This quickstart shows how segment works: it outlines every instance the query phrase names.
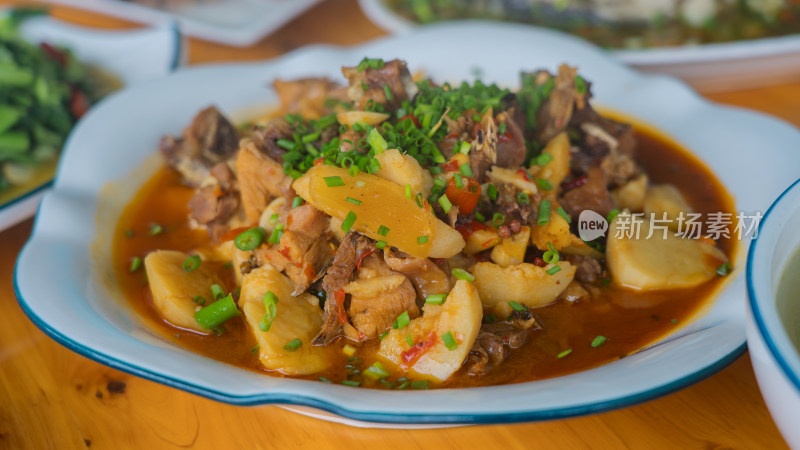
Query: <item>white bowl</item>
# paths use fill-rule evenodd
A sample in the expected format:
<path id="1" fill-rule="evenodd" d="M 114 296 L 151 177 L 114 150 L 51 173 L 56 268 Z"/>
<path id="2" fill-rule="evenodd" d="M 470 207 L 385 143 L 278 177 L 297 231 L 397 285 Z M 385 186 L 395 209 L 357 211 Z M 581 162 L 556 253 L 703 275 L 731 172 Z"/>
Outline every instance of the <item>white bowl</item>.
<path id="1" fill-rule="evenodd" d="M 749 301 L 748 306 L 747 340 L 752 362 L 758 383 L 772 416 L 786 440 L 792 448 L 800 448 L 800 351 L 791 342 L 776 307 L 776 295 L 779 282 L 791 257 L 800 249 L 800 191 L 800 179 L 779 197 L 765 215 L 757 238 L 752 241 L 750 253 L 747 263 L 747 276 Z"/>
<path id="2" fill-rule="evenodd" d="M 744 211 L 763 211 L 796 177 L 796 167 L 800 167 L 800 133 L 794 127 L 764 115 L 711 104 L 672 78 L 643 75 L 628 69 L 594 46 L 562 34 L 523 26 L 473 23 L 437 25 L 352 48 L 308 47 L 265 63 L 211 66 L 182 70 L 168 77 L 117 93 L 87 115 L 71 136 L 53 191 L 44 198 L 31 239 L 19 257 L 14 285 L 22 308 L 39 327 L 68 348 L 119 369 L 224 402 L 247 405 L 277 403 L 311 406 L 354 419 L 405 424 L 434 423 L 492 423 L 550 419 L 597 412 L 645 401 L 678 390 L 719 370 L 744 352 L 745 284 L 739 269 L 700 317 L 638 353 L 594 369 L 557 378 L 512 385 L 416 392 L 389 392 L 267 376 L 212 360 L 160 339 L 120 296 L 110 264 L 112 235 L 120 211 L 160 162 L 154 156 L 160 138 L 164 133 L 178 134 L 199 109 L 213 103 L 229 114 L 251 107 L 276 102 L 276 94 L 266 86 L 274 77 L 337 76 L 341 65 L 358 63 L 365 55 L 406 59 L 413 70 L 422 70 L 437 80 L 457 81 L 468 78 L 477 65 L 487 79 L 515 88 L 520 69 L 555 68 L 563 62 L 581 66 L 581 74 L 590 80 L 599 106 L 611 108 L 664 131 L 710 166 Z M 759 164 L 750 164 L 746 155 L 758 150 Z"/>

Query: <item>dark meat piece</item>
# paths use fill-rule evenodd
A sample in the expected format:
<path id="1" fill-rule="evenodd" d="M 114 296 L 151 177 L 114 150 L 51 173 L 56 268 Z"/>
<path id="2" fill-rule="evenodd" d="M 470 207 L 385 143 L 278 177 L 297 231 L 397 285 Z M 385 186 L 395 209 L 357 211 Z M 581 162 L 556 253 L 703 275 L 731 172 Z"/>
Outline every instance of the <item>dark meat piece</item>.
<path id="1" fill-rule="evenodd" d="M 529 311 L 515 312 L 509 321 L 500 321 L 482 324 L 481 329 L 465 362 L 469 374 L 474 375 L 484 374 L 503 363 L 511 354 L 511 350 L 522 347 L 527 341 L 530 330 L 541 329 Z"/>
<path id="2" fill-rule="evenodd" d="M 283 116 L 270 120 L 263 128 L 257 128 L 250 137 L 255 147 L 264 154 L 274 160 L 281 163 L 283 162 L 283 156 L 286 150 L 277 145 L 277 140 L 285 138 L 291 138 L 294 132 L 293 128 Z"/>
<path id="3" fill-rule="evenodd" d="M 418 89 L 412 78 L 404 61 L 395 59 L 384 63 L 383 67 L 379 69 L 366 68 L 359 72 L 357 67 L 342 67 L 342 73 L 349 80 L 348 96 L 359 110 L 365 110 L 369 101 L 386 106 L 391 111 L 398 108 L 403 101 L 412 99 L 416 94 Z M 391 93 L 391 100 L 387 99 L 384 86 L 388 86 Z"/>
<path id="4" fill-rule="evenodd" d="M 374 245 L 371 240 L 355 232 L 349 232 L 343 239 L 335 254 L 334 259 L 322 281 L 322 286 L 326 294 L 326 301 L 324 310 L 322 330 L 312 341 L 313 345 L 326 345 L 341 335 L 343 322 L 339 318 L 339 310 L 345 311 L 345 305 L 339 305 L 339 300 L 344 300 L 342 294 L 338 300 L 335 294 L 352 280 L 353 273 L 362 255 L 375 250 Z"/>
<path id="5" fill-rule="evenodd" d="M 284 195 L 289 202 L 294 196 L 294 192 L 291 187 L 292 179 L 284 174 L 282 165 L 277 161 L 259 150 L 251 139 L 243 139 L 240 151 L 236 160 L 236 165 L 242 202 L 247 220 L 253 223 L 258 221 L 262 213 L 272 198 Z"/>
<path id="6" fill-rule="evenodd" d="M 384 259 L 389 268 L 406 276 L 410 279 L 420 297 L 425 298 L 429 295 L 449 293 L 451 287 L 449 278 L 446 273 L 428 258 L 417 258 L 399 251 L 393 251 L 388 248 L 384 250 Z"/>
<path id="7" fill-rule="evenodd" d="M 574 172 L 584 173 L 592 166 L 599 165 L 606 175 L 609 186 L 618 186 L 623 185 L 642 171 L 633 159 L 636 144 L 635 131 L 631 125 L 618 122 L 602 116 L 589 106 L 574 114 L 571 126 L 582 131 L 582 139 L 578 144 L 579 152 L 573 155 L 572 168 Z"/>
<path id="8" fill-rule="evenodd" d="M 566 260 L 576 267 L 575 280 L 586 283 L 594 283 L 603 277 L 603 268 L 599 261 L 593 257 L 578 255 L 567 255 Z"/>
<path id="9" fill-rule="evenodd" d="M 201 111 L 184 131 L 180 138 L 165 135 L 159 146 L 161 152 L 167 160 L 167 164 L 179 171 L 182 175 L 186 184 L 195 187 L 200 185 L 208 176 L 213 165 L 227 160 L 237 151 L 239 139 L 235 128 L 215 107 L 211 106 Z"/>
<path id="10" fill-rule="evenodd" d="M 498 157 L 497 152 L 498 141 L 497 128 L 491 115 L 488 111 L 482 118 L 474 139 L 471 144 L 471 149 L 469 153 L 470 167 L 473 173 L 473 178 L 480 183 L 485 183 L 488 179 L 486 173 L 492 166 L 497 164 Z"/>
<path id="11" fill-rule="evenodd" d="M 207 225 L 210 234 L 215 242 L 227 229 L 226 222 L 234 215 L 238 208 L 239 202 L 238 192 L 234 188 L 235 177 L 226 163 L 219 163 L 211 169 L 211 175 L 217 182 L 216 184 L 208 185 L 198 189 L 190 200 L 188 205 L 191 217 L 200 224 Z"/>
<path id="12" fill-rule="evenodd" d="M 513 108 L 506 112 L 502 112 L 497 115 L 497 121 L 506 123 L 506 133 L 498 137 L 497 152 L 497 165 L 506 168 L 517 168 L 524 164 L 527 151 L 522 130 L 514 118 L 516 114 Z"/>
<path id="13" fill-rule="evenodd" d="M 497 186 L 498 194 L 497 199 L 492 208 L 492 213 L 500 213 L 504 215 L 507 223 L 511 222 L 515 220 L 522 224 L 533 224 L 536 220 L 539 201 L 537 196 L 533 196 L 532 201 L 528 204 L 519 204 L 517 195 L 523 191 L 511 184 L 505 183 Z"/>
<path id="14" fill-rule="evenodd" d="M 347 97 L 345 88 L 327 78 L 305 78 L 288 81 L 277 79 L 273 82 L 273 86 L 281 101 L 282 110 L 286 113 L 296 113 L 308 119 L 315 119 L 330 113 L 331 109 L 325 106 L 325 101 L 330 98 L 345 101 Z"/>
<path id="15" fill-rule="evenodd" d="M 535 138 L 539 143 L 544 144 L 561 132 L 565 130 L 570 121 L 575 110 L 582 110 L 586 105 L 589 97 L 588 92 L 584 94 L 579 93 L 575 86 L 575 80 L 577 73 L 577 69 L 565 65 L 561 65 L 558 72 L 554 78 L 554 86 L 548 98 L 543 103 L 536 114 L 536 123 Z M 535 77 L 537 84 L 542 84 L 547 81 L 547 77 L 540 72 Z"/>
<path id="16" fill-rule="evenodd" d="M 605 217 L 615 207 L 608 190 L 605 175 L 601 169 L 597 167 L 592 167 L 588 169 L 586 182 L 580 186 L 566 192 L 561 199 L 561 205 L 574 221 L 577 221 L 581 212 L 585 210 L 591 210 Z"/>

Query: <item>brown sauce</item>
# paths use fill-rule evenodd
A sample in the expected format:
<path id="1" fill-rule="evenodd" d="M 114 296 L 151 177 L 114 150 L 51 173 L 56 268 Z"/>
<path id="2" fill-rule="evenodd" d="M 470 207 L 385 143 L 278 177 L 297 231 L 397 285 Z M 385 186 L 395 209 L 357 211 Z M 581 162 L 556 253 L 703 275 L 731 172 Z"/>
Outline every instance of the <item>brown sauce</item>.
<path id="1" fill-rule="evenodd" d="M 719 278 L 692 289 L 640 293 L 610 286 L 601 288 L 601 295 L 591 300 L 573 303 L 562 301 L 532 310 L 544 329 L 532 332 L 526 345 L 516 350 L 502 366 L 483 376 L 470 376 L 462 371 L 454 375 L 443 387 L 462 387 L 524 382 L 557 376 L 588 369 L 629 355 L 685 324 L 714 294 L 723 280 Z M 278 376 L 283 374 L 265 370 L 251 351 L 255 343 L 242 318 L 235 318 L 224 324 L 225 330 L 220 336 L 206 336 L 175 327 L 163 320 L 153 306 L 143 269 L 129 273 L 130 260 L 158 249 L 189 250 L 210 245 L 206 231 L 190 229 L 187 223 L 187 203 L 194 191 L 180 184 L 180 175 L 166 167 L 154 175 L 126 208 L 117 226 L 113 255 L 120 288 L 133 307 L 153 329 L 165 338 L 187 349 L 229 364 Z M 705 165 L 675 143 L 657 133 L 637 128 L 638 147 L 636 156 L 653 183 L 671 183 L 680 189 L 696 212 L 734 212 L 733 200 Z M 338 351 L 342 358 L 328 371 L 303 378 L 314 379 L 323 376 L 335 382 L 346 379 L 347 356 Z M 362 370 L 372 363 L 379 341 L 374 340 L 361 346 L 357 355 L 363 359 Z M 720 240 L 720 247 L 734 261 L 734 240 Z M 220 266 L 220 273 L 230 289 L 234 287 L 232 269 Z M 151 237 L 147 230 L 153 222 L 162 225 L 164 232 Z M 596 349 L 590 346 L 596 336 L 604 336 L 608 340 Z M 570 354 L 559 359 L 557 355 L 567 349 L 573 349 Z M 403 375 L 394 373 L 393 379 Z M 345 345 L 341 342 L 330 345 Z"/>

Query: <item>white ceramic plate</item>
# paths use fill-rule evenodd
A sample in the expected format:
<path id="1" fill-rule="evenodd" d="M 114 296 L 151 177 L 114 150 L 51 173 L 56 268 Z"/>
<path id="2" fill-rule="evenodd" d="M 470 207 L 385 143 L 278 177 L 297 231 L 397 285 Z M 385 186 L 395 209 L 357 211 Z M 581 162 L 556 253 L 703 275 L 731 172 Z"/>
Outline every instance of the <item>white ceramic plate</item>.
<path id="1" fill-rule="evenodd" d="M 182 33 L 191 36 L 235 46 L 248 46 L 280 27 L 320 0 L 186 0 L 176 1 L 174 6 L 158 8 L 123 0 L 44 0 L 53 3 L 66 5 L 89 10 L 141 23 L 157 24 L 176 20 Z"/>
<path id="2" fill-rule="evenodd" d="M 213 103 L 228 113 L 277 101 L 274 91 L 266 87 L 275 76 L 285 78 L 320 75 L 337 76 L 341 65 L 358 63 L 364 55 L 406 59 L 413 70 L 422 69 L 436 80 L 458 81 L 470 77 L 471 69 L 479 65 L 487 79 L 515 88 L 520 69 L 554 68 L 565 61 L 580 66 L 584 77 L 592 81 L 597 104 L 616 110 L 662 129 L 708 164 L 737 199 L 737 207 L 745 211 L 765 210 L 776 196 L 795 178 L 800 162 L 800 132 L 783 122 L 760 114 L 709 104 L 680 82 L 665 77 L 640 75 L 583 41 L 549 31 L 514 25 L 444 24 L 350 48 L 308 47 L 265 63 L 200 67 L 179 71 L 172 76 L 120 92 L 89 113 L 71 137 L 52 193 L 45 195 L 31 239 L 20 255 L 14 282 L 20 304 L 31 319 L 54 339 L 75 351 L 116 368 L 213 399 L 239 405 L 280 403 L 315 407 L 350 419 L 394 424 L 489 423 L 551 419 L 598 412 L 642 402 L 680 389 L 719 370 L 744 352 L 744 279 L 735 271 L 728 286 L 704 316 L 635 355 L 581 373 L 522 384 L 465 389 L 390 392 L 271 377 L 241 369 L 194 354 L 161 339 L 120 298 L 110 260 L 113 230 L 123 206 L 160 163 L 154 152 L 162 134 L 177 134 L 199 109 Z M 734 266 L 740 269 L 744 249 Z M 441 57 L 459 52 L 459 58 Z"/>
<path id="3" fill-rule="evenodd" d="M 620 60 L 643 71 L 669 74 L 685 80 L 695 88 L 704 92 L 717 92 L 796 82 L 800 80 L 800 34 L 787 36 L 702 45 L 657 48 L 638 50 L 614 50 L 609 52 Z M 384 0 L 358 0 L 362 10 L 375 24 L 392 33 L 404 33 L 419 25 L 397 14 L 386 5 Z"/>
<path id="4" fill-rule="evenodd" d="M 66 46 L 73 50 L 80 60 L 101 67 L 115 75 L 126 85 L 149 80 L 163 76 L 173 71 L 181 62 L 183 55 L 183 46 L 176 28 L 168 24 L 154 28 L 131 31 L 103 31 L 72 25 L 47 16 L 26 19 L 21 28 L 21 35 L 30 42 L 45 42 Z M 45 190 L 51 186 L 52 177 L 41 184 L 15 194 L 10 198 L 0 201 L 0 231 L 5 229 L 33 215 Z"/>

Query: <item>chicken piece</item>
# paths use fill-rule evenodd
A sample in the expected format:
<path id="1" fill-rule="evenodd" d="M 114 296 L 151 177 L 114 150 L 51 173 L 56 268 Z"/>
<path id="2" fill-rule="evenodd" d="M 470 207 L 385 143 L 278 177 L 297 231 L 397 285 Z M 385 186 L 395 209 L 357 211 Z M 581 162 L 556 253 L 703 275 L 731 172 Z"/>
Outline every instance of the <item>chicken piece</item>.
<path id="1" fill-rule="evenodd" d="M 367 104 L 371 101 L 375 103 L 384 105 L 391 111 L 399 107 L 403 101 L 412 99 L 416 94 L 418 89 L 412 78 L 404 61 L 396 59 L 392 61 L 384 62 L 380 68 L 364 68 L 360 71 L 358 67 L 342 67 L 342 73 L 349 80 L 348 96 L 359 110 L 367 110 Z M 391 99 L 388 99 L 385 90 L 387 86 L 391 93 Z"/>
<path id="2" fill-rule="evenodd" d="M 236 165 L 241 195 L 241 200 L 247 220 L 252 223 L 256 223 L 272 198 L 284 195 L 291 189 L 292 179 L 284 174 L 281 164 L 258 150 L 252 141 L 244 138 L 236 161 Z"/>
<path id="3" fill-rule="evenodd" d="M 471 149 L 469 153 L 469 163 L 474 177 L 479 183 L 483 183 L 487 181 L 486 172 L 498 162 L 497 147 L 498 143 L 497 128 L 493 116 L 492 108 L 489 108 L 481 119 L 480 126 L 471 144 Z"/>
<path id="4" fill-rule="evenodd" d="M 409 278 L 420 298 L 425 298 L 430 295 L 440 294 L 444 294 L 450 291 L 451 286 L 449 277 L 435 264 L 429 258 L 416 258 L 398 251 L 396 252 L 388 248 L 384 250 L 384 260 L 391 269 L 404 275 Z"/>
<path id="5" fill-rule="evenodd" d="M 586 182 L 580 186 L 566 192 L 561 199 L 561 205 L 572 218 L 576 222 L 581 212 L 585 210 L 591 210 L 603 216 L 607 216 L 614 207 L 613 201 L 607 187 L 606 178 L 602 170 L 596 167 L 591 167 L 588 172 Z"/>
<path id="6" fill-rule="evenodd" d="M 298 114 L 308 119 L 316 119 L 324 115 L 329 114 L 333 111 L 324 104 L 330 98 L 341 100 L 347 100 L 345 88 L 327 78 L 304 78 L 288 81 L 277 79 L 273 82 L 273 86 L 281 101 L 281 110 L 286 113 Z"/>

